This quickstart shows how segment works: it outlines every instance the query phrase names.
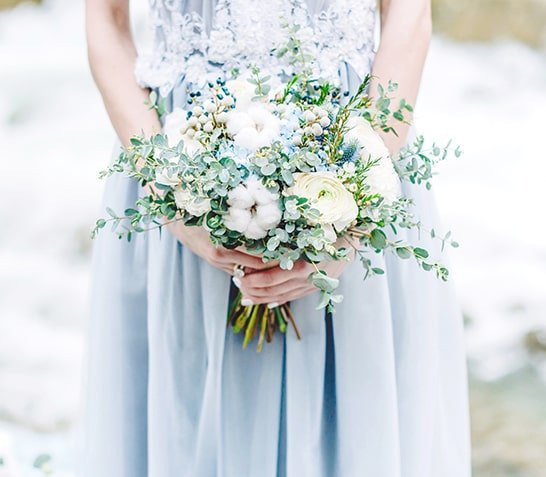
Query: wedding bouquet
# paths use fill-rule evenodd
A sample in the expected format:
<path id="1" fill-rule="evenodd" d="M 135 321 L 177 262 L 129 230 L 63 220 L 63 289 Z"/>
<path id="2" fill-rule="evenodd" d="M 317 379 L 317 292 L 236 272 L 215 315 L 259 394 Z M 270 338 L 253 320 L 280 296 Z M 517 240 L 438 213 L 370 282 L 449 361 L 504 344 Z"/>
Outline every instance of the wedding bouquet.
<path id="1" fill-rule="evenodd" d="M 136 136 L 103 175 L 120 174 L 134 178 L 146 187 L 147 193 L 121 215 L 108 208 L 109 217 L 97 220 L 94 235 L 110 221 L 120 237 L 130 238 L 135 233 L 161 227 L 169 222 L 182 221 L 189 226 L 203 226 L 210 234 L 210 240 L 216 245 L 232 249 L 239 247 L 268 261 L 277 261 L 282 269 L 291 269 L 297 260 L 306 260 L 316 269 L 308 278 L 320 292 L 318 307 L 333 310 L 343 297 L 335 292 L 339 282 L 318 267 L 326 260 L 346 260 L 352 252 L 357 254 L 363 267 L 364 278 L 384 271 L 372 265 L 370 253 L 394 252 L 400 259 L 414 259 L 425 271 L 434 271 L 440 279 L 446 280 L 449 272 L 443 265 L 429 259 L 428 251 L 397 238 L 399 228 L 420 228 L 421 224 L 411 211 L 412 201 L 401 194 L 401 180 L 429 187 L 434 164 L 447 156 L 451 146 L 425 148 L 422 136 L 392 159 L 378 131 L 394 134 L 393 123 L 406 121 L 405 115 L 413 109 L 404 100 L 393 109 L 389 97 L 397 86 L 391 83 L 372 99 L 367 93 L 371 78 L 367 76 L 353 95 L 342 92 L 340 88 L 318 78 L 311 69 L 312 58 L 299 59 L 297 44 L 275 51 L 292 69 L 283 77 L 268 74 L 256 66 L 221 77 L 189 92 L 187 109 L 176 108 L 164 117 L 164 132 L 150 137 Z M 290 323 L 299 337 L 296 321 L 288 304 L 269 309 L 266 305 L 242 306 L 240 293 L 230 305 L 228 320 L 235 332 L 244 332 L 244 347 L 258 335 L 258 351 L 278 331 L 285 332 Z M 457 245 L 447 235 L 439 240 Z M 157 97 L 152 93 L 152 100 L 158 110 Z"/>

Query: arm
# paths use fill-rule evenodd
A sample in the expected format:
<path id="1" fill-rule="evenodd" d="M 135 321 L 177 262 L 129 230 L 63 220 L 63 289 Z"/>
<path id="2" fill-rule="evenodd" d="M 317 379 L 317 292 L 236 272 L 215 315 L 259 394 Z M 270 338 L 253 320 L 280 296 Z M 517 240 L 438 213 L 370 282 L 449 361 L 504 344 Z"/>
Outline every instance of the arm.
<path id="1" fill-rule="evenodd" d="M 144 104 L 148 97 L 148 91 L 138 86 L 134 76 L 134 67 L 136 56 L 136 51 L 130 27 L 129 10 L 129 0 L 86 0 L 86 25 L 89 61 L 93 77 L 102 96 L 107 111 L 113 126 L 122 144 L 128 144 L 131 137 L 142 132 L 147 136 L 160 131 L 161 127 L 156 112 Z"/>
<path id="2" fill-rule="evenodd" d="M 112 124 L 121 142 L 127 144 L 133 135 L 143 133 L 148 136 L 161 131 L 161 126 L 155 110 L 150 110 L 145 104 L 149 92 L 138 85 L 134 76 L 134 65 L 136 57 L 136 51 L 130 27 L 129 0 L 86 0 L 86 25 L 89 61 L 93 77 L 101 94 Z M 260 258 L 239 252 L 214 247 L 209 239 L 208 232 L 200 227 L 186 227 L 181 221 L 167 226 L 168 230 L 181 242 L 212 265 L 232 274 L 234 263 L 261 270 L 272 265 L 265 265 Z"/>
<path id="3" fill-rule="evenodd" d="M 380 43 L 372 71 L 374 78 L 371 87 L 371 95 L 375 94 L 379 83 L 386 85 L 390 79 L 399 84 L 398 88 L 393 97 L 393 104 L 398 105 L 399 100 L 404 99 L 411 105 L 415 105 L 419 89 L 423 69 L 429 46 L 432 31 L 431 10 L 431 0 L 381 0 L 381 32 Z M 394 125 L 399 137 L 389 133 L 384 138 L 389 150 L 394 153 L 400 149 L 405 143 L 409 127 L 399 123 Z"/>

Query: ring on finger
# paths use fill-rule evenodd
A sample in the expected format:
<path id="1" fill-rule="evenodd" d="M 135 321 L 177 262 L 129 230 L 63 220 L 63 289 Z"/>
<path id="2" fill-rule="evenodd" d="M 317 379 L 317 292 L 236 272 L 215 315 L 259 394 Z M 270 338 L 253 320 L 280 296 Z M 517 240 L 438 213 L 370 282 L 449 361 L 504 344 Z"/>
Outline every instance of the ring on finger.
<path id="1" fill-rule="evenodd" d="M 243 266 L 239 264 L 235 264 L 233 267 L 233 275 L 238 278 L 243 278 L 245 275 L 244 267 Z"/>

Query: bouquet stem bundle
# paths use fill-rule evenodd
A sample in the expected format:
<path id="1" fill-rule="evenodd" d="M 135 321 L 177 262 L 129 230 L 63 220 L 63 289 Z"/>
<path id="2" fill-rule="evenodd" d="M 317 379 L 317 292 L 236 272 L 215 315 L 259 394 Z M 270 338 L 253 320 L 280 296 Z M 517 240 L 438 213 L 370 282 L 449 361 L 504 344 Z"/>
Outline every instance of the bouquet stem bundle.
<path id="1" fill-rule="evenodd" d="M 298 340 L 301 340 L 301 334 L 289 304 L 285 304 L 272 308 L 262 305 L 243 306 L 241 303 L 242 295 L 239 291 L 231 303 L 228 312 L 227 325 L 232 327 L 234 333 L 243 333 L 244 338 L 243 343 L 244 349 L 258 335 L 257 352 L 262 350 L 264 342 L 271 343 L 276 332 L 286 333 L 289 326 L 292 326 Z"/>

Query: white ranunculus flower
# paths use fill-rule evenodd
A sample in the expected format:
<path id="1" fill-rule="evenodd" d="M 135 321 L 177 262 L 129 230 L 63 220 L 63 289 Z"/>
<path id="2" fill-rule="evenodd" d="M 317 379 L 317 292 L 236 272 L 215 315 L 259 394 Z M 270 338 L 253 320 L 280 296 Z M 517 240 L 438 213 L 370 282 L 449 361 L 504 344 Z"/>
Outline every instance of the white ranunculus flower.
<path id="1" fill-rule="evenodd" d="M 388 150 L 383 140 L 367 120 L 361 117 L 356 116 L 350 118 L 347 125 L 349 129 L 345 135 L 345 139 L 351 141 L 356 140 L 361 147 L 360 156 L 363 160 L 378 160 L 375 166 L 371 167 L 367 176 L 367 183 L 370 187 L 372 193 L 379 194 L 384 198 L 386 202 L 391 203 L 399 198 L 401 194 L 400 180 L 395 170 Z"/>
<path id="2" fill-rule="evenodd" d="M 228 133 L 233 139 L 236 145 L 254 152 L 261 147 L 268 146 L 280 135 L 280 120 L 263 105 L 258 104 L 254 104 L 245 111 L 241 111 L 236 109 L 228 113 L 227 120 L 227 129 Z"/>
<path id="3" fill-rule="evenodd" d="M 352 194 L 347 190 L 343 184 L 333 173 L 327 172 L 314 172 L 310 173 L 298 173 L 294 174 L 294 185 L 286 190 L 287 195 L 294 195 L 308 199 L 311 206 L 320 212 L 320 217 L 318 221 L 323 226 L 328 238 L 333 239 L 331 226 L 338 232 L 345 230 L 358 216 L 358 207 Z"/>
<path id="4" fill-rule="evenodd" d="M 169 147 L 175 147 L 182 139 L 184 142 L 184 153 L 185 153 L 191 156 L 203 152 L 204 148 L 200 142 L 186 134 L 188 128 L 187 111 L 180 108 L 174 108 L 173 111 L 166 116 L 163 128 L 163 132 L 167 135 L 168 143 Z"/>
<path id="5" fill-rule="evenodd" d="M 251 177 L 246 182 L 239 185 L 228 193 L 228 199 L 229 208 L 227 214 L 224 218 L 224 223 L 227 228 L 238 232 L 250 239 L 258 240 L 267 236 L 268 231 L 277 226 L 282 217 L 282 213 L 278 204 L 278 195 L 268 190 L 257 178 Z"/>
<path id="6" fill-rule="evenodd" d="M 175 202 L 178 208 L 185 211 L 194 216 L 199 217 L 210 211 L 211 209 L 210 199 L 203 197 L 194 197 L 188 189 L 178 188 L 174 193 Z"/>

